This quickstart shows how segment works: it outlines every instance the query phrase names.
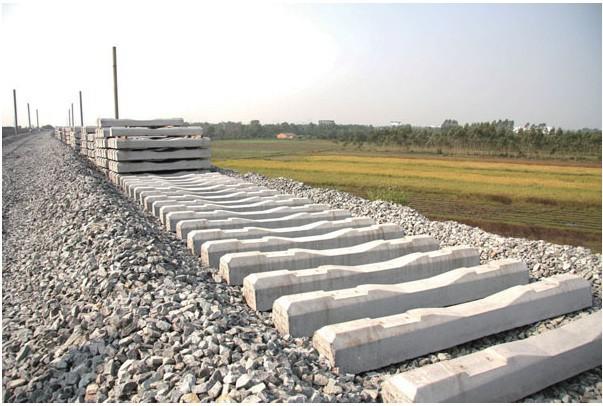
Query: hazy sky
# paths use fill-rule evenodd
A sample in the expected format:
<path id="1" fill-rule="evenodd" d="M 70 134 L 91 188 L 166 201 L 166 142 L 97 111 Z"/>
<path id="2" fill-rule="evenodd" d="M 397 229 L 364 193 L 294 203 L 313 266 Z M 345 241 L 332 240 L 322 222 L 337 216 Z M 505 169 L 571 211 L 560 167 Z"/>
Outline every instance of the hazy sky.
<path id="1" fill-rule="evenodd" d="M 510 118 L 518 123 L 541 122 L 566 128 L 601 127 L 602 58 L 601 49 L 601 4 L 478 5 L 344 4 L 191 3 L 163 2 L 63 4 L 49 1 L 45 2 L 2 6 L 2 125 L 13 125 L 12 89 L 17 88 L 20 125 L 26 124 L 26 103 L 40 110 L 41 123 L 66 124 L 69 103 L 77 103 L 77 90 L 83 91 L 85 124 L 94 125 L 97 117 L 113 117 L 111 46 L 117 45 L 120 113 L 121 118 L 184 117 L 187 121 L 219 121 L 306 122 L 329 118 L 341 123 L 387 124 L 393 120 L 420 125 L 439 125 L 446 117 L 468 122 Z M 79 125 L 79 106 L 75 111 Z"/>

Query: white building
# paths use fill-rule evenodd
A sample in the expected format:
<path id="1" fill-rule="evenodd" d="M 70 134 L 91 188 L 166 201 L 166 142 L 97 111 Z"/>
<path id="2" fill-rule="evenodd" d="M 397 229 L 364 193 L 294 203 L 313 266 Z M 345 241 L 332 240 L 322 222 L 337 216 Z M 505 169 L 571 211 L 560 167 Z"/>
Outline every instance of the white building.
<path id="1" fill-rule="evenodd" d="M 539 124 L 540 125 L 534 125 L 534 128 L 542 130 L 543 133 L 548 134 L 553 130 L 553 127 Z M 531 123 L 526 123 L 525 125 L 516 127 L 513 128 L 513 133 L 517 133 L 521 130 L 526 131 L 533 127 L 529 124 Z"/>

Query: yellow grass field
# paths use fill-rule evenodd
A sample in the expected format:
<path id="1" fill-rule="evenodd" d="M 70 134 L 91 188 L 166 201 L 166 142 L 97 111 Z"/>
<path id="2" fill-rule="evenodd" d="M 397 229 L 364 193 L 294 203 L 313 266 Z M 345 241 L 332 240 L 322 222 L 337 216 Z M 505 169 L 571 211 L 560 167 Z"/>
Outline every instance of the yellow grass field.
<path id="1" fill-rule="evenodd" d="M 331 187 L 347 191 L 372 199 L 388 200 L 408 205 L 415 208 L 431 219 L 460 221 L 502 234 L 548 240 L 554 242 L 585 246 L 601 252 L 601 164 L 577 164 L 570 162 L 541 162 L 449 157 L 400 156 L 367 150 L 358 151 L 326 141 L 274 141 L 270 140 L 246 141 L 217 141 L 212 144 L 215 165 L 222 167 L 257 172 L 270 176 L 285 176 L 316 186 Z"/>

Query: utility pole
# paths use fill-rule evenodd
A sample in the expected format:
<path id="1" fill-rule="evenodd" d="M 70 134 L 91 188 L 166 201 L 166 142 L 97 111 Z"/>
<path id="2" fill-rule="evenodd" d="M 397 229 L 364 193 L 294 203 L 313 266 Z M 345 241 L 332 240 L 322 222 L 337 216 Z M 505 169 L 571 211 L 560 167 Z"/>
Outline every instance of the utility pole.
<path id="1" fill-rule="evenodd" d="M 71 103 L 71 127 L 75 127 L 74 116 L 74 110 L 73 103 Z"/>
<path id="2" fill-rule="evenodd" d="M 28 120 L 29 126 L 29 130 L 31 130 L 31 126 L 30 111 L 29 103 L 27 103 Z"/>
<path id="3" fill-rule="evenodd" d="M 82 98 L 82 93 L 83 92 L 79 91 L 79 95 L 80 109 L 80 119 L 81 125 L 83 128 L 83 115 Z"/>
<path id="4" fill-rule="evenodd" d="M 17 90 L 13 89 L 14 108 L 14 112 L 15 128 L 15 135 L 18 135 L 18 129 L 17 110 L 16 91 Z"/>
<path id="5" fill-rule="evenodd" d="M 113 53 L 113 72 L 114 92 L 114 96 L 115 118 L 119 119 L 118 97 L 117 73 L 117 67 L 116 48 L 114 45 L 112 49 Z"/>
<path id="6" fill-rule="evenodd" d="M 39 120 L 38 109 L 36 109 L 36 122 L 38 130 L 40 128 L 39 125 Z"/>

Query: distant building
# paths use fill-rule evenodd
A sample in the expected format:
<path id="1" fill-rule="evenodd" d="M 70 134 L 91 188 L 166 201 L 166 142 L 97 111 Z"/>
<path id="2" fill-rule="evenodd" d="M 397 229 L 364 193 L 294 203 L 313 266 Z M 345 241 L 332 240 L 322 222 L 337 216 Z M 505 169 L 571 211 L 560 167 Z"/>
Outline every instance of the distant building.
<path id="1" fill-rule="evenodd" d="M 296 138 L 296 134 L 292 133 L 280 133 L 276 135 L 276 139 L 292 139 Z"/>
<path id="2" fill-rule="evenodd" d="M 400 121 L 390 121 L 390 126 L 393 127 L 397 127 L 402 125 L 402 122 Z"/>
<path id="3" fill-rule="evenodd" d="M 251 120 L 249 124 L 252 125 L 256 125 L 256 126 L 260 125 L 260 121 L 258 120 Z"/>
<path id="4" fill-rule="evenodd" d="M 335 125 L 335 121 L 333 120 L 319 120 L 318 123 L 318 125 L 325 126 L 333 126 Z"/>

